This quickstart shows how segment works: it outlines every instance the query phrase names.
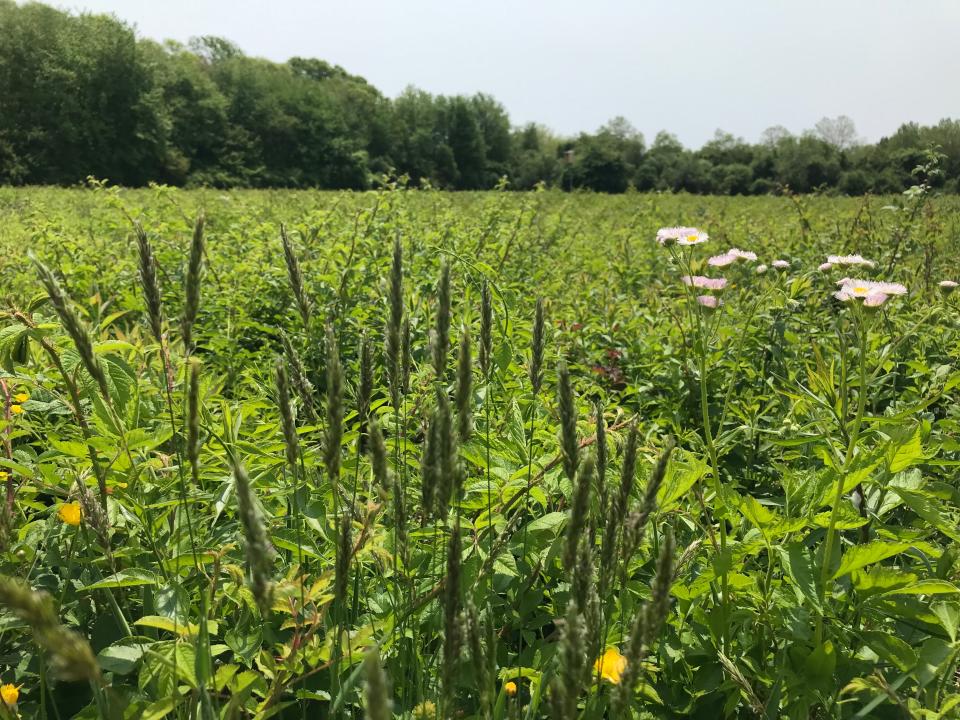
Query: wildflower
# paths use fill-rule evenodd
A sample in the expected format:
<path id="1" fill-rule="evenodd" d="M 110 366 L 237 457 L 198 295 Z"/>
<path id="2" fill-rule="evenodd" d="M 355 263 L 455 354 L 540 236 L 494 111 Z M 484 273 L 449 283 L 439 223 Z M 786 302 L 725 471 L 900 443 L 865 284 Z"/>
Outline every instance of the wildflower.
<path id="1" fill-rule="evenodd" d="M 761 264 L 756 267 L 755 271 L 757 274 L 761 274 L 765 273 L 768 269 L 768 266 L 765 264 Z"/>
<path id="2" fill-rule="evenodd" d="M 825 272 L 829 270 L 833 267 L 833 264 L 829 262 L 824 262 L 818 266 L 818 270 L 822 272 Z"/>
<path id="3" fill-rule="evenodd" d="M 722 290 L 726 285 L 728 281 L 724 278 L 710 278 L 703 276 L 683 276 L 682 279 L 685 285 L 694 287 L 699 289 L 718 290 Z"/>
<path id="4" fill-rule="evenodd" d="M 938 283 L 939 287 L 944 294 L 949 294 L 957 288 L 958 284 L 957 282 L 950 280 L 943 280 Z"/>
<path id="5" fill-rule="evenodd" d="M 15 404 L 10 406 L 10 412 L 16 415 L 18 414 L 22 414 L 24 412 L 22 406 L 18 404 Z"/>
<path id="6" fill-rule="evenodd" d="M 509 681 L 504 684 L 504 691 L 508 696 L 512 697 L 516 695 L 518 691 L 518 688 L 516 683 L 512 681 Z"/>
<path id="7" fill-rule="evenodd" d="M 789 261 L 779 259 L 772 263 L 773 267 L 779 270 L 782 269 L 786 269 L 790 267 Z"/>
<path id="8" fill-rule="evenodd" d="M 627 666 L 627 658 L 620 653 L 618 649 L 614 648 L 608 648 L 600 658 L 598 658 L 594 664 L 594 671 L 600 674 L 601 678 L 607 680 L 613 684 L 620 684 L 622 675 Z"/>
<path id="9" fill-rule="evenodd" d="M 29 395 L 26 393 L 17 393 L 13 398 L 16 403 L 21 404 L 29 400 Z"/>
<path id="10" fill-rule="evenodd" d="M 9 478 L 9 474 L 7 471 L 1 470 L 0 471 L 0 482 L 4 482 Z"/>
<path id="11" fill-rule="evenodd" d="M 721 303 L 717 297 L 709 295 L 701 295 L 697 297 L 697 302 L 702 306 L 709 309 L 716 309 Z"/>
<path id="12" fill-rule="evenodd" d="M 709 265 L 717 267 L 723 267 L 741 260 L 753 262 L 758 259 L 757 255 L 753 252 L 749 251 L 744 251 L 737 248 L 730 248 L 726 253 L 711 257 L 708 261 Z"/>
<path id="13" fill-rule="evenodd" d="M 832 255 L 828 256 L 827 261 L 830 265 L 843 265 L 864 266 L 872 268 L 875 267 L 875 263 L 862 257 L 862 256 L 858 254 L 852 255 Z"/>
<path id="14" fill-rule="evenodd" d="M 857 279 L 845 278 L 837 282 L 842 287 L 833 294 L 839 300 L 845 302 L 856 299 L 860 299 L 866 307 L 873 308 L 880 307 L 890 296 L 904 295 L 907 291 L 906 287 L 898 283 L 879 282 Z"/>
<path id="15" fill-rule="evenodd" d="M 0 686 L 0 697 L 5 705 L 12 708 L 16 706 L 19 696 L 19 687 L 9 683 Z"/>
<path id="16" fill-rule="evenodd" d="M 853 293 L 856 296 L 863 297 L 872 292 L 881 292 L 890 295 L 902 295 L 907 293 L 907 288 L 903 285 L 899 283 L 893 283 L 878 281 L 872 281 L 860 279 L 844 278 L 836 282 L 842 289 L 853 288 L 858 288 L 857 292 Z"/>
<path id="17" fill-rule="evenodd" d="M 685 245 L 693 245 L 705 242 L 709 239 L 708 234 L 692 227 L 664 227 L 657 231 L 657 242 L 662 245 L 670 245 L 674 244 Z"/>
<path id="18" fill-rule="evenodd" d="M 73 526 L 79 526 L 82 518 L 82 512 L 80 503 L 76 502 L 72 502 L 61 505 L 58 511 L 58 516 L 63 523 Z"/>
<path id="19" fill-rule="evenodd" d="M 759 258 L 753 251 L 744 251 L 737 248 L 730 248 L 726 254 L 732 256 L 736 259 L 740 259 L 750 261 L 755 261 Z"/>
<path id="20" fill-rule="evenodd" d="M 437 709 L 434 702 L 428 700 L 419 704 L 414 708 L 412 713 L 415 720 L 432 720 L 436 715 Z"/>
<path id="21" fill-rule="evenodd" d="M 723 254 L 711 257 L 708 261 L 708 265 L 716 267 L 723 267 L 735 262 L 738 258 L 728 253 Z"/>

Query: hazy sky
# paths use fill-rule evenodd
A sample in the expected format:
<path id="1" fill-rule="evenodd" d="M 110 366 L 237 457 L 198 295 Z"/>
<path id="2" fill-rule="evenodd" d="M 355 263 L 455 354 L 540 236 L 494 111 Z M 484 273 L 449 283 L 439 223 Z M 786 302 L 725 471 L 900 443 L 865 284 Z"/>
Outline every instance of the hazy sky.
<path id="1" fill-rule="evenodd" d="M 933 123 L 944 117 L 960 118 L 960 3 L 956 0 L 585 0 L 340 0 L 270 0 L 52 0 L 67 9 L 110 12 L 135 25 L 141 36 L 182 40 L 209 33 L 231 39 L 248 54 L 282 61 L 294 55 L 319 57 L 363 76 L 391 98 L 411 84 L 436 94 L 488 92 L 505 105 L 515 125 L 536 120 L 565 135 L 597 128 L 613 116 L 623 115 L 651 141 L 658 130 L 667 128 L 689 146 L 700 146 L 718 127 L 754 142 L 765 127 L 780 124 L 797 133 L 826 115 L 849 114 L 863 138 L 874 141 L 906 121 Z"/>

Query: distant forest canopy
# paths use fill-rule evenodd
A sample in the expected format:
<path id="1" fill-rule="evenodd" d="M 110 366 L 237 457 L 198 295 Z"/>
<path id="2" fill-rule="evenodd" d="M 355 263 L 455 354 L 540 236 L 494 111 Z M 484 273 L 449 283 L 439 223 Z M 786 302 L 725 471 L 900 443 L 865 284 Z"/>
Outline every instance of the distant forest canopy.
<path id="1" fill-rule="evenodd" d="M 960 121 L 946 119 L 931 127 L 908 123 L 875 144 L 859 143 L 853 123 L 846 117 L 822 120 L 813 130 L 797 136 L 780 127 L 769 128 L 755 144 L 720 131 L 699 150 L 688 149 L 665 131 L 648 144 L 626 119 L 615 118 L 595 132 L 562 138 L 537 123 L 514 128 L 504 107 L 489 95 L 436 96 L 412 87 L 390 100 L 362 78 L 321 60 L 295 57 L 283 64 L 246 56 L 232 42 L 216 37 L 195 38 L 188 45 L 137 38 L 133 28 L 113 16 L 69 13 L 41 4 L 0 0 L 0 184 L 73 184 L 92 176 L 133 187 L 153 182 L 185 186 L 252 187 L 368 188 L 384 176 L 408 176 L 411 184 L 463 190 L 490 189 L 506 178 L 511 189 L 528 189 L 538 185 L 616 193 L 629 189 L 727 194 L 828 191 L 849 194 L 901 192 L 918 182 L 913 169 L 929 163 L 931 148 L 938 153 L 939 171 L 924 179 L 946 192 L 960 192 Z"/>

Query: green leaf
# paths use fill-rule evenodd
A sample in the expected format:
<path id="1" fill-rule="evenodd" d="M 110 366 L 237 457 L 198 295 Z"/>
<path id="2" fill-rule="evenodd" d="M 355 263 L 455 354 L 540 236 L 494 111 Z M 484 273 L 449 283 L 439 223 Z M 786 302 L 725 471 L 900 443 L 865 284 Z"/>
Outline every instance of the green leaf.
<path id="1" fill-rule="evenodd" d="M 536 518 L 527 525 L 527 531 L 531 533 L 538 532 L 551 532 L 557 535 L 560 531 L 560 527 L 566 522 L 567 514 L 562 512 L 551 512 Z"/>
<path id="2" fill-rule="evenodd" d="M 903 471 L 925 459 L 920 436 L 920 430 L 918 426 L 909 437 L 899 442 L 892 441 L 887 448 L 886 455 L 888 470 L 891 474 Z"/>
<path id="3" fill-rule="evenodd" d="M 900 488 L 893 487 L 893 491 L 899 496 L 908 507 L 924 520 L 956 542 L 960 542 L 960 531 L 956 522 L 944 516 L 941 509 L 943 503 L 939 499 L 921 490 L 915 492 Z"/>
<path id="4" fill-rule="evenodd" d="M 960 626 L 960 604 L 953 602 L 936 602 L 931 605 L 931 609 L 933 613 L 938 619 L 948 634 L 952 642 L 956 642 L 956 640 Z"/>
<path id="5" fill-rule="evenodd" d="M 138 568 L 131 568 L 113 574 L 99 581 L 83 587 L 81 590 L 88 592 L 103 589 L 140 586 L 147 585 L 158 585 L 158 579 L 156 575 L 148 571 Z"/>
<path id="6" fill-rule="evenodd" d="M 793 543 L 787 548 L 779 547 L 782 564 L 789 578 L 803 596 L 817 611 L 823 613 L 817 590 L 816 575 L 816 566 L 813 554 L 801 543 Z"/>
<path id="7" fill-rule="evenodd" d="M 198 626 L 192 623 L 186 624 L 182 622 L 177 622 L 172 618 L 154 615 L 142 617 L 132 623 L 137 626 L 155 628 L 183 636 L 195 635 L 198 631 Z M 208 632 L 212 635 L 216 635 L 219 629 L 218 624 L 214 621 L 208 621 Z"/>
<path id="8" fill-rule="evenodd" d="M 883 660 L 892 664 L 904 673 L 915 667 L 917 660 L 916 654 L 908 644 L 899 638 L 886 632 L 872 631 L 866 631 L 861 634 L 865 644 Z"/>
<path id="9" fill-rule="evenodd" d="M 853 571 L 881 561 L 904 552 L 913 546 L 909 543 L 890 543 L 877 541 L 862 545 L 856 546 L 847 551 L 843 556 L 839 566 L 831 579 L 837 579 Z"/>
<path id="10" fill-rule="evenodd" d="M 883 595 L 929 595 L 960 594 L 960 588 L 947 581 L 934 579 L 927 579 L 907 585 L 903 587 L 888 591 Z"/>
<path id="11" fill-rule="evenodd" d="M 97 656 L 100 667 L 105 671 L 123 675 L 132 672 L 136 667 L 149 644 L 141 645 L 114 645 L 103 649 Z"/>

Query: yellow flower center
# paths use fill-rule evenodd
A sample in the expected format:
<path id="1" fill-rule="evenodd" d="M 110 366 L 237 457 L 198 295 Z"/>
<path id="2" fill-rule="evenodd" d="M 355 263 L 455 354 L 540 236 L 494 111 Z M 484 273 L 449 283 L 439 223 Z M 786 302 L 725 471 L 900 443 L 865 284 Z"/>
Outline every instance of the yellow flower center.
<path id="1" fill-rule="evenodd" d="M 697 239 L 697 235 L 688 235 L 687 238 L 688 242 L 695 242 Z"/>
<path id="2" fill-rule="evenodd" d="M 621 654 L 617 648 L 609 648 L 604 653 L 594 664 L 594 672 L 599 672 L 601 678 L 606 680 L 614 684 L 620 684 L 621 677 L 627 666 L 627 658 Z"/>
<path id="3" fill-rule="evenodd" d="M 0 687 L 0 697 L 6 705 L 11 707 L 17 704 L 19 696 L 19 688 L 12 684 L 5 684 Z"/>
<path id="4" fill-rule="evenodd" d="M 861 286 L 857 286 L 853 288 L 854 294 L 859 295 L 864 295 L 868 293 L 868 288 Z"/>
<path id="5" fill-rule="evenodd" d="M 76 502 L 62 504 L 58 511 L 58 515 L 63 523 L 73 526 L 79 526 L 82 518 L 82 512 L 80 504 Z"/>

